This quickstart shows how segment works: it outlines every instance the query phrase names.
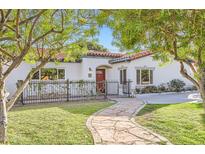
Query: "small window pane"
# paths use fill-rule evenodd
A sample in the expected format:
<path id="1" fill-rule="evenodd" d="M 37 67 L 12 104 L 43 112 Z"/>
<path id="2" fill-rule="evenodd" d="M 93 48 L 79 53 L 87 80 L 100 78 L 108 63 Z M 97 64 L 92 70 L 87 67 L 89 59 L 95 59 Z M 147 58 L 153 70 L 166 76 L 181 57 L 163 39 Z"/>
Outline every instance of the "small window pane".
<path id="1" fill-rule="evenodd" d="M 144 84 L 149 84 L 150 83 L 149 70 L 141 70 L 141 83 Z"/>
<path id="2" fill-rule="evenodd" d="M 126 74 L 127 70 L 125 68 L 123 71 L 123 82 L 126 83 L 127 79 L 127 75 L 126 77 L 127 73 Z"/>
<path id="3" fill-rule="evenodd" d="M 92 73 L 88 73 L 88 78 L 92 78 Z"/>
<path id="4" fill-rule="evenodd" d="M 123 80 L 122 77 L 123 79 L 122 74 L 122 70 L 120 70 L 120 84 L 124 83 L 123 82 Z"/>
<path id="5" fill-rule="evenodd" d="M 150 84 L 153 84 L 153 70 L 150 70 Z"/>
<path id="6" fill-rule="evenodd" d="M 41 80 L 57 80 L 57 69 L 51 68 L 45 68 L 41 69 Z"/>
<path id="7" fill-rule="evenodd" d="M 58 79 L 65 79 L 65 70 L 63 69 L 58 69 Z"/>
<path id="8" fill-rule="evenodd" d="M 136 71 L 137 75 L 136 74 L 137 77 L 137 84 L 140 84 L 140 70 L 138 70 Z"/>

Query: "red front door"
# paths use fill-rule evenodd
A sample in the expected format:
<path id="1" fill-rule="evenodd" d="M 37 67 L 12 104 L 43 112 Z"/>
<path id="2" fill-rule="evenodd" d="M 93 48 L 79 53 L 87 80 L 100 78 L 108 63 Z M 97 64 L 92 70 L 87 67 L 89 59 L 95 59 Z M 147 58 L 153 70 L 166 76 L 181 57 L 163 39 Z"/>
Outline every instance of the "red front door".
<path id="1" fill-rule="evenodd" d="M 105 69 L 97 69 L 96 72 L 96 83 L 97 91 L 100 92 L 104 93 L 105 91 L 105 81 L 104 83 L 105 79 Z"/>

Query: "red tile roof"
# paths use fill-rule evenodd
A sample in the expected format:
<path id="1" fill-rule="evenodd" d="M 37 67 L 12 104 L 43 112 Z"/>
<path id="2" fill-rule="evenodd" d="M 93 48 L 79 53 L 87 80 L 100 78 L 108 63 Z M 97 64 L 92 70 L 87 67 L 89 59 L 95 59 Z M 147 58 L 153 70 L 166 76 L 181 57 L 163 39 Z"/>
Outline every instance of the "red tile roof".
<path id="1" fill-rule="evenodd" d="M 135 53 L 128 56 L 130 60 L 133 60 L 147 56 L 153 54 L 151 52 L 147 51 L 140 51 L 142 52 Z"/>
<path id="2" fill-rule="evenodd" d="M 117 58 L 110 60 L 110 63 L 117 63 L 121 62 L 130 61 L 141 58 L 147 56 L 151 55 L 152 53 L 148 51 L 140 51 L 142 52 L 135 53 L 128 55 L 130 54 L 127 54 L 118 58 Z"/>
<path id="3" fill-rule="evenodd" d="M 152 53 L 148 51 L 143 51 L 136 53 L 131 54 L 119 53 L 115 53 L 107 52 L 97 51 L 91 50 L 89 51 L 88 51 L 86 55 L 88 56 L 99 57 L 109 57 L 113 59 L 109 61 L 111 62 L 109 63 L 117 63 L 127 61 L 129 61 L 141 58 L 147 56 L 151 55 Z M 65 53 L 59 53 L 56 57 L 56 59 L 61 60 L 63 60 L 65 56 Z M 44 50 L 40 49 L 42 50 L 39 50 L 39 52 L 46 51 L 44 48 Z"/>
<path id="4" fill-rule="evenodd" d="M 124 56 L 126 54 L 118 53 L 104 52 L 98 51 L 94 51 L 92 50 L 88 52 L 87 55 L 88 56 L 96 56 L 105 57 L 109 57 L 116 58 Z"/>

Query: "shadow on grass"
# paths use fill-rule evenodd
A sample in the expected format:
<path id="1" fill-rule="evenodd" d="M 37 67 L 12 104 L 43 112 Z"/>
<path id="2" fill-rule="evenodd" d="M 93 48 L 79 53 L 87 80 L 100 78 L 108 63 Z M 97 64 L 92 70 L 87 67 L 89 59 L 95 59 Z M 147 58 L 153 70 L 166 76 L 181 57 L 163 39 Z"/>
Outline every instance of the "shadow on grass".
<path id="1" fill-rule="evenodd" d="M 145 115 L 145 114 L 153 112 L 161 108 L 169 106 L 171 104 L 148 104 L 136 115 L 140 116 Z"/>
<path id="2" fill-rule="evenodd" d="M 202 123 L 205 128 L 205 113 L 203 113 L 202 115 L 201 113 Z"/>
<path id="3" fill-rule="evenodd" d="M 70 111 L 70 110 L 74 112 L 75 110 L 75 113 L 79 113 L 82 108 L 88 108 L 88 106 L 94 105 L 94 106 L 99 103 L 99 104 L 102 103 L 108 103 L 108 101 L 100 100 L 91 100 L 87 101 L 74 101 L 70 102 L 54 103 L 48 103 L 42 104 L 44 103 L 40 104 L 41 103 L 37 104 L 30 104 L 19 106 L 17 106 L 13 107 L 11 111 L 13 112 L 18 111 L 33 110 L 46 109 L 53 108 L 55 107 L 60 108 L 66 111 Z"/>

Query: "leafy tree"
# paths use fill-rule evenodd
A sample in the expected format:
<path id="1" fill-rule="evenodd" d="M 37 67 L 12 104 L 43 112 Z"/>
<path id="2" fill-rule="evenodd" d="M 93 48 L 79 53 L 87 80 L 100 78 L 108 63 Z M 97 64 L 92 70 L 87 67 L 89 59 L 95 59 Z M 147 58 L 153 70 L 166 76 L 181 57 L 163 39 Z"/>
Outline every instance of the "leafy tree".
<path id="1" fill-rule="evenodd" d="M 109 50 L 106 48 L 102 45 L 98 43 L 94 42 L 87 42 L 87 46 L 88 50 L 92 50 L 99 51 L 106 52 Z"/>
<path id="2" fill-rule="evenodd" d="M 0 142 L 4 144 L 7 140 L 7 113 L 12 107 L 24 89 L 32 78 L 32 76 L 48 62 L 51 60 L 58 62 L 63 59 L 59 59 L 60 55 L 64 57 L 64 61 L 74 61 L 76 57 L 86 52 L 86 44 L 83 42 L 87 42 L 96 32 L 96 27 L 91 23 L 93 22 L 92 17 L 93 10 L 0 10 Z M 15 68 L 16 68 L 23 62 L 21 61 L 25 61 L 28 63 L 36 63 L 36 68 L 31 71 L 14 94 L 9 101 L 7 101 L 5 87 L 5 82 L 7 78 Z"/>
<path id="3" fill-rule="evenodd" d="M 203 100 L 204 108 L 205 109 L 205 10 L 101 10 L 99 14 L 98 19 L 99 24 L 108 24 L 113 30 L 114 40 L 114 44 L 124 49 L 131 49 L 135 51 L 143 48 L 148 50 L 154 53 L 154 58 L 163 62 L 168 62 L 174 59 L 179 62 L 180 66 L 180 71 L 182 75 L 193 83 L 198 89 L 200 93 Z M 194 75 L 188 74 L 187 67 L 193 71 Z"/>

